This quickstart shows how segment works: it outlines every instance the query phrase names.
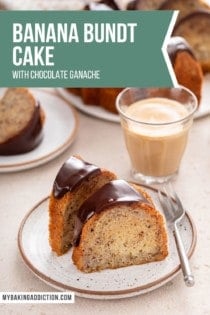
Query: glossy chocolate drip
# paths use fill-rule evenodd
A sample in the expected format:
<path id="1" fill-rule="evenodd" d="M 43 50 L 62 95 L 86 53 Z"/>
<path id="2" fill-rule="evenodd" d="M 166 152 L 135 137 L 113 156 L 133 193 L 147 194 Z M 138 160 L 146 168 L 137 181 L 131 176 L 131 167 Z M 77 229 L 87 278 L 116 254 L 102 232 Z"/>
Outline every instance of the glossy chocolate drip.
<path id="1" fill-rule="evenodd" d="M 42 130 L 42 124 L 40 112 L 40 106 L 41 105 L 37 104 L 31 119 L 25 128 L 17 135 L 9 139 L 5 142 L 1 144 L 0 145 L 0 155 L 13 155 L 20 154 L 28 152 L 32 150 L 39 145 L 43 137 Z"/>
<path id="2" fill-rule="evenodd" d="M 126 10 L 138 10 L 137 7 L 137 1 L 135 0 L 132 1 L 127 4 Z"/>
<path id="3" fill-rule="evenodd" d="M 115 2 L 114 0 L 100 0 L 102 1 L 94 2 L 90 2 L 89 4 L 85 5 L 84 10 L 106 10 L 104 9 L 109 10 L 119 10 L 119 8 Z"/>
<path id="4" fill-rule="evenodd" d="M 72 156 L 65 162 L 59 171 L 56 177 L 53 187 L 53 194 L 55 198 L 60 198 L 64 196 L 67 192 L 70 192 L 74 190 L 80 185 L 83 180 L 87 180 L 88 178 L 94 174 L 98 174 L 102 171 L 98 167 L 92 164 L 90 164 L 84 161 L 73 156 Z"/>
<path id="5" fill-rule="evenodd" d="M 84 202 L 80 208 L 77 213 L 77 218 L 75 226 L 74 235 L 74 245 L 78 245 L 81 232 L 84 223 L 93 215 L 111 207 L 120 204 L 124 204 L 128 205 L 136 202 L 140 202 L 149 204 L 149 201 L 141 194 L 129 185 L 126 181 L 122 180 L 115 180 L 108 183 L 103 186 L 92 195 Z"/>
<path id="6" fill-rule="evenodd" d="M 178 52 L 183 51 L 185 51 L 191 54 L 194 59 L 195 57 L 192 50 L 190 46 L 184 38 L 177 36 L 173 37 L 171 37 L 168 45 L 167 48 L 168 53 L 173 66 L 175 63 L 176 57 Z"/>
<path id="7" fill-rule="evenodd" d="M 102 4 L 106 4 L 106 5 L 114 10 L 119 10 L 119 8 L 117 4 L 116 4 L 114 0 L 101 0 L 98 2 Z"/>

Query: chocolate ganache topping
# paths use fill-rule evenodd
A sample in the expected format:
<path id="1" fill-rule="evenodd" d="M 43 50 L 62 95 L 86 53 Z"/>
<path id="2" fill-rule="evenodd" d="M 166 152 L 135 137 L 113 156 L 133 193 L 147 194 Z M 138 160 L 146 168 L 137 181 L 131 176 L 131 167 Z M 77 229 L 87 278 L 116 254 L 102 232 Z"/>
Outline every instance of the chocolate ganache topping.
<path id="1" fill-rule="evenodd" d="M 4 143 L 3 142 L 0 146 L 0 155 L 13 155 L 20 154 L 28 152 L 32 150 L 38 146 L 42 140 L 43 136 L 42 129 L 42 123 L 40 115 L 40 105 L 38 102 L 35 107 L 34 112 L 31 119 L 25 128 L 17 135 L 9 139 Z"/>
<path id="2" fill-rule="evenodd" d="M 85 5 L 84 10 L 119 10 L 119 8 L 117 4 L 116 4 L 114 0 L 99 0 L 101 1 L 93 2 L 88 3 L 90 4 Z"/>
<path id="3" fill-rule="evenodd" d="M 74 239 L 73 243 L 77 246 L 79 243 L 80 236 L 82 229 L 84 223 L 93 215 L 111 207 L 115 205 L 122 204 L 131 204 L 136 202 L 140 202 L 150 204 L 150 202 L 141 194 L 132 187 L 124 180 L 113 180 L 103 186 L 92 195 L 84 202 L 80 208 L 77 213 L 77 217 L 75 225 L 74 235 Z"/>
<path id="4" fill-rule="evenodd" d="M 173 37 L 171 37 L 168 45 L 167 48 L 168 53 L 172 63 L 174 65 L 177 53 L 181 51 L 186 51 L 189 53 L 195 58 L 195 57 L 192 50 L 190 46 L 187 42 L 183 37 L 175 36 Z"/>
<path id="5" fill-rule="evenodd" d="M 77 188 L 83 180 L 88 179 L 91 175 L 95 174 L 98 174 L 102 171 L 98 167 L 92 164 L 86 162 L 76 157 L 72 156 L 65 162 L 59 171 L 54 182 L 53 189 L 53 193 L 54 197 L 59 199 L 60 198 L 64 196 L 67 192 L 71 192 Z"/>

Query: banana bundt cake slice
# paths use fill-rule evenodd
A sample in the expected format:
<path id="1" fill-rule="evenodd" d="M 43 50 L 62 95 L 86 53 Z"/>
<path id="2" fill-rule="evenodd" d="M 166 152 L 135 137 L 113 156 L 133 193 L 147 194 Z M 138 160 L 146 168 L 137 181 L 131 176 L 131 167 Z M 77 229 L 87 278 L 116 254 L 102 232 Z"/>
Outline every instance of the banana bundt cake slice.
<path id="1" fill-rule="evenodd" d="M 108 182 L 116 178 L 115 174 L 105 169 L 102 169 L 75 156 L 71 156 L 62 166 L 57 175 L 54 182 L 49 204 L 49 240 L 51 248 L 58 256 L 63 254 L 73 245 L 73 234 L 75 226 L 75 220 L 78 209 L 87 198 L 97 190 Z"/>
<path id="2" fill-rule="evenodd" d="M 6 92 L 0 102 L 0 155 L 12 155 L 24 153 L 31 151 L 39 145 L 42 139 L 42 132 L 44 119 L 44 115 L 43 111 L 40 106 L 40 105 L 28 89 L 24 88 L 11 88 L 6 90 Z"/>
<path id="3" fill-rule="evenodd" d="M 143 189 L 138 186 L 129 184 L 123 180 L 115 180 L 108 183 L 95 192 L 92 196 L 85 201 L 78 211 L 77 214 L 74 237 L 74 246 L 72 258 L 74 263 L 78 269 L 84 272 L 90 272 L 97 271 L 109 268 L 113 269 L 128 266 L 163 260 L 168 254 L 167 235 L 163 218 L 161 214 L 155 207 L 150 197 Z"/>

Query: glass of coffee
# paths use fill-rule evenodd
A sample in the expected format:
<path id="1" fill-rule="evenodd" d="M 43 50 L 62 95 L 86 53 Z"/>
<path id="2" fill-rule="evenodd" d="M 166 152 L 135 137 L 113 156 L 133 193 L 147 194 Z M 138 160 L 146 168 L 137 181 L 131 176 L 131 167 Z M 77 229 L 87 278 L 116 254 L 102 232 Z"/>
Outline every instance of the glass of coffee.
<path id="1" fill-rule="evenodd" d="M 168 181 L 177 174 L 186 147 L 189 130 L 193 121 L 193 116 L 198 106 L 196 96 L 189 90 L 182 86 L 169 88 L 126 88 L 119 94 L 116 100 L 116 105 L 119 112 L 127 150 L 129 154 L 132 166 L 132 174 L 135 180 L 148 184 L 153 183 L 162 183 Z"/>

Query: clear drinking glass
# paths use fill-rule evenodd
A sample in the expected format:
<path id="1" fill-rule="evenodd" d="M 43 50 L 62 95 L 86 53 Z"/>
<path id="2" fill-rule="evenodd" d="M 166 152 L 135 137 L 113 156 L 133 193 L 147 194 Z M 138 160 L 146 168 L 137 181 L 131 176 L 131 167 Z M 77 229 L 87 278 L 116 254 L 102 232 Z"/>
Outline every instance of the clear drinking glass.
<path id="1" fill-rule="evenodd" d="M 187 143 L 189 130 L 193 121 L 193 116 L 198 106 L 196 96 L 189 90 L 182 86 L 168 88 L 126 88 L 119 94 L 116 100 L 116 106 L 121 118 L 121 125 L 123 130 L 126 146 L 130 157 L 132 168 L 132 175 L 137 181 L 149 184 L 152 183 L 162 183 L 171 179 L 178 171 Z"/>

